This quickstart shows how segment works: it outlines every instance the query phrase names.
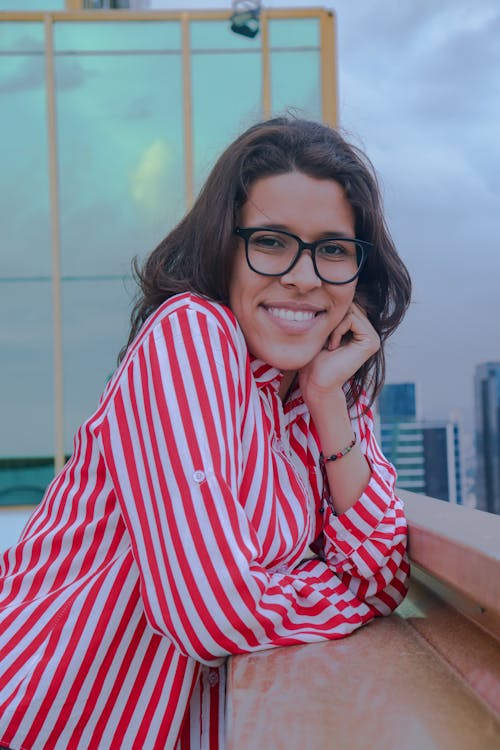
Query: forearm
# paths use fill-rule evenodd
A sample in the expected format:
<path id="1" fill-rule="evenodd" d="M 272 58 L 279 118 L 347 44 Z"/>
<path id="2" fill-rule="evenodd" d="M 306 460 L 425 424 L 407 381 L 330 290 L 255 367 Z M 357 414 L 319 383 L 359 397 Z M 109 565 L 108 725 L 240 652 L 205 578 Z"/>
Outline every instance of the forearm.
<path id="1" fill-rule="evenodd" d="M 326 472 L 334 503 L 334 507 L 337 514 L 343 513 L 354 504 L 363 492 L 370 479 L 371 472 L 370 467 L 358 444 L 356 442 L 351 450 L 340 459 L 325 462 Z M 353 438 L 353 429 L 347 407 L 346 399 L 343 390 L 339 389 L 324 397 L 321 402 L 311 408 L 311 412 L 318 434 L 323 455 L 327 457 L 338 452 L 350 444 Z"/>

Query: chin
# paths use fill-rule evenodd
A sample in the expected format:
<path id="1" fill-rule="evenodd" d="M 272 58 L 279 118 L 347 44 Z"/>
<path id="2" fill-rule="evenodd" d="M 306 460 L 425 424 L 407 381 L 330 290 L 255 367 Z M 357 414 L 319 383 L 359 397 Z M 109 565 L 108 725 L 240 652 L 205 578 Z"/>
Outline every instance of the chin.
<path id="1" fill-rule="evenodd" d="M 316 356 L 317 352 L 315 351 L 308 356 L 296 357 L 291 358 L 290 356 L 286 357 L 276 357 L 276 355 L 268 357 L 266 361 L 272 366 L 283 372 L 296 371 L 300 370 L 304 367 Z"/>

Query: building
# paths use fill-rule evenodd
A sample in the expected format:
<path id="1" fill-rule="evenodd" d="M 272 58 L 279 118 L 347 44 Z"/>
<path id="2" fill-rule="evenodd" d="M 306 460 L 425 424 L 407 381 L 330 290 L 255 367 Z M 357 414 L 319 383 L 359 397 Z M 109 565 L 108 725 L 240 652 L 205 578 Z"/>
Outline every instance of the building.
<path id="1" fill-rule="evenodd" d="M 398 487 L 458 504 L 463 503 L 463 485 L 461 477 L 459 426 L 455 421 L 431 421 L 418 419 L 415 383 L 385 384 L 378 400 L 378 412 L 381 447 L 385 455 L 396 467 L 398 474 Z"/>
<path id="2" fill-rule="evenodd" d="M 153 10 L 154 2 L 131 1 L 103 0 L 5 0 L 0 15 L 0 53 L 2 61 L 0 100 L 4 136 L 0 141 L 2 177 L 0 264 L 0 318 L 4 321 L 0 375 L 0 506 L 37 503 L 51 477 L 72 451 L 74 431 L 94 409 L 127 336 L 128 322 L 136 287 L 131 275 L 131 260 L 148 254 L 188 210 L 217 155 L 238 133 L 258 120 L 290 109 L 306 117 L 336 123 L 336 61 L 333 11 L 318 9 L 261 9 L 259 33 L 253 37 L 231 31 L 231 2 L 225 10 L 186 10 Z"/>
<path id="3" fill-rule="evenodd" d="M 487 362 L 477 366 L 475 373 L 475 401 L 477 472 L 476 496 L 477 508 L 493 513 L 500 514 L 500 362 Z"/>

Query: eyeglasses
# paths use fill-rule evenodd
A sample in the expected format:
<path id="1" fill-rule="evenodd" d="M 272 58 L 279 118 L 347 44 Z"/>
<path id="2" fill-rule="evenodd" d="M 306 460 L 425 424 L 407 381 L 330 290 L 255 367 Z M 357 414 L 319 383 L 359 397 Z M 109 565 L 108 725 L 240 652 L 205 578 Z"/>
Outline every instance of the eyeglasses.
<path id="1" fill-rule="evenodd" d="M 325 238 L 309 243 L 304 242 L 300 237 L 285 231 L 258 227 L 246 228 L 236 227 L 235 234 L 244 240 L 247 263 L 254 272 L 266 276 L 281 276 L 289 272 L 297 263 L 302 253 L 306 250 L 310 251 L 315 273 L 324 282 L 338 285 L 350 283 L 358 277 L 372 247 L 371 243 L 357 239 L 337 237 Z"/>

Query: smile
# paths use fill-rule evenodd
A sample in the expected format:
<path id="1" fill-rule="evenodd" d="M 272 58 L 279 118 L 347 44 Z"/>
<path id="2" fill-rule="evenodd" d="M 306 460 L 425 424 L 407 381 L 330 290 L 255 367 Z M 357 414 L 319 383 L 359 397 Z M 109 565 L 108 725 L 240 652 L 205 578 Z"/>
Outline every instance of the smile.
<path id="1" fill-rule="evenodd" d="M 316 315 L 316 313 L 311 311 L 283 309 L 285 308 L 268 307 L 267 312 L 277 318 L 291 321 L 300 322 L 312 320 Z"/>

